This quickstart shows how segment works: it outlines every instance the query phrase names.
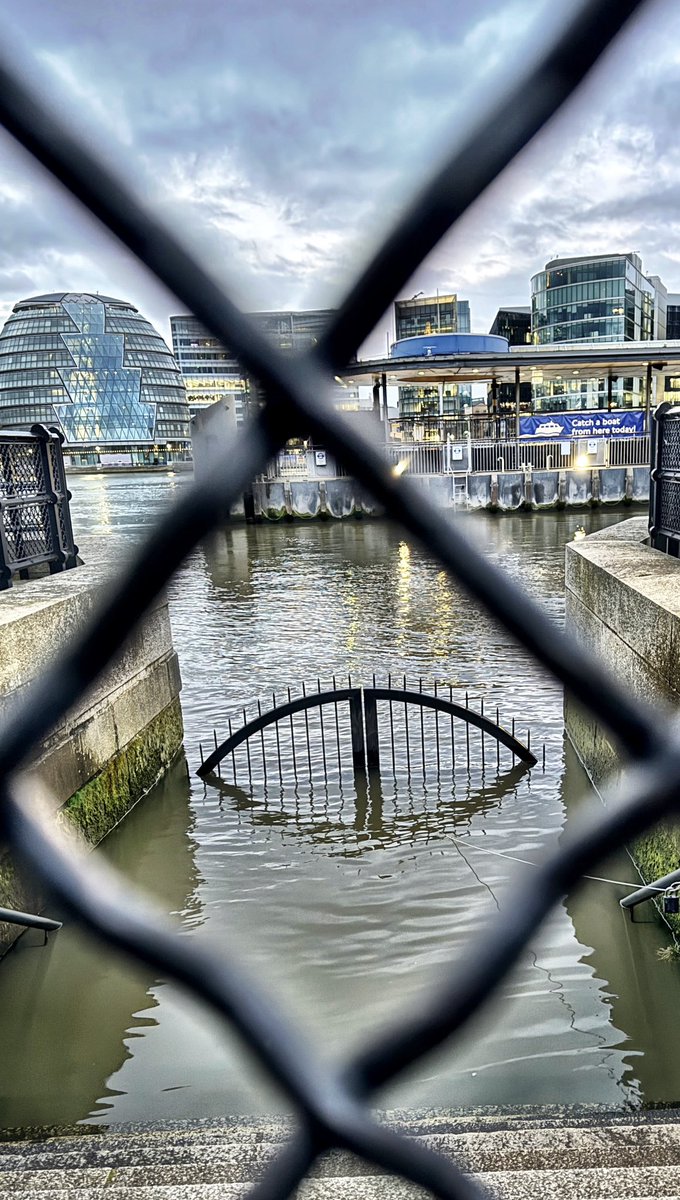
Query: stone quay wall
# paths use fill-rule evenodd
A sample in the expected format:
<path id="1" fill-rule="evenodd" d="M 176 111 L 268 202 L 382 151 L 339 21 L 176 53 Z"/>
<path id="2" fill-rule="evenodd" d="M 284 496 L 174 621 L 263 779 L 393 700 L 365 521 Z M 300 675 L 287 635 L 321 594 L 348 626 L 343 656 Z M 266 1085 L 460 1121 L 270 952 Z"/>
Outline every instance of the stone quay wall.
<path id="1" fill-rule="evenodd" d="M 649 467 L 629 467 L 625 468 L 597 468 L 580 471 L 553 471 L 415 475 L 411 477 L 437 507 L 452 511 L 491 511 L 500 512 L 535 511 L 639 503 L 647 503 L 649 498 Z M 365 516 L 381 516 L 383 510 L 360 485 L 349 477 L 310 479 L 261 479 L 253 484 L 252 494 L 255 519 L 266 521 L 317 519 L 342 519 Z M 233 511 L 234 516 L 243 516 L 243 508 Z"/>
<path id="2" fill-rule="evenodd" d="M 654 703 L 675 716 L 680 709 L 680 562 L 644 544 L 648 534 L 646 518 L 636 516 L 566 546 L 566 626 L 588 651 L 602 660 L 634 699 Z M 565 696 L 565 720 L 567 733 L 591 779 L 599 787 L 607 778 L 614 779 L 622 772 L 623 760 L 617 748 L 595 718 Z M 653 829 L 630 849 L 645 882 L 650 882 L 680 867 L 680 826 L 667 822 Z M 680 920 L 673 918 L 676 932 L 680 932 Z"/>
<path id="3" fill-rule="evenodd" d="M 44 741 L 30 767 L 43 781 L 53 797 L 54 809 L 74 823 L 93 846 L 99 842 L 162 775 L 182 745 L 183 729 L 179 697 L 181 685 L 178 662 L 173 646 L 166 598 L 155 602 L 112 665 Z M 80 546 L 84 565 L 66 572 L 18 584 L 0 594 L 0 717 L 7 714 L 35 677 L 88 620 L 111 573 L 114 556 L 105 556 L 94 544 Z M 0 907 L 39 912 L 45 901 L 35 881 L 16 870 L 6 847 L 0 846 Z M 0 923 L 0 956 L 23 930 L 19 927 Z"/>

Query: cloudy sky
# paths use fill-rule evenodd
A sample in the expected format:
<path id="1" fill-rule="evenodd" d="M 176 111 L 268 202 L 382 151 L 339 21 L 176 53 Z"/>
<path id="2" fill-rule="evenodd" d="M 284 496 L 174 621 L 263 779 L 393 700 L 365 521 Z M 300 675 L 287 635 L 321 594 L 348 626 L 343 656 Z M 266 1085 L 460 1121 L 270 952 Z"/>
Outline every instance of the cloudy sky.
<path id="1" fill-rule="evenodd" d="M 45 98 L 128 174 L 139 194 L 189 241 L 207 264 L 236 288 L 245 308 L 300 308 L 332 305 L 373 244 L 459 131 L 512 77 L 513 72 L 573 7 L 577 0 L 224 0 L 28 0 L 18 4 L 0 0 L 0 9 L 18 44 L 27 48 Z M 529 302 L 529 277 L 552 256 L 635 250 L 672 291 L 680 291 L 680 2 L 651 0 L 579 95 L 424 264 L 403 294 L 453 290 L 471 303 L 473 330 L 487 331 L 499 304 Z M 167 316 L 181 309 L 2 133 L 0 140 L 0 318 L 22 297 L 53 290 L 97 290 L 133 301 L 168 338 Z M 385 347 L 386 316 L 368 347 L 378 353 Z"/>

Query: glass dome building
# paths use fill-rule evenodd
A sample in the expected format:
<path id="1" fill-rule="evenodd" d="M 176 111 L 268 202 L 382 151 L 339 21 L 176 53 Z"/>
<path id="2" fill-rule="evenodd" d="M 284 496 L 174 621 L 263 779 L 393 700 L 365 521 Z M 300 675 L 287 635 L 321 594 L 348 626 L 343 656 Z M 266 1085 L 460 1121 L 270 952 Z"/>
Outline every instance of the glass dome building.
<path id="1" fill-rule="evenodd" d="M 52 293 L 17 302 L 0 334 L 0 427 L 28 427 L 37 422 L 59 427 L 66 438 L 65 451 L 75 466 L 111 462 L 147 465 L 176 461 L 190 457 L 189 412 L 183 380 L 171 351 L 152 325 L 131 304 L 110 297 L 78 293 Z"/>

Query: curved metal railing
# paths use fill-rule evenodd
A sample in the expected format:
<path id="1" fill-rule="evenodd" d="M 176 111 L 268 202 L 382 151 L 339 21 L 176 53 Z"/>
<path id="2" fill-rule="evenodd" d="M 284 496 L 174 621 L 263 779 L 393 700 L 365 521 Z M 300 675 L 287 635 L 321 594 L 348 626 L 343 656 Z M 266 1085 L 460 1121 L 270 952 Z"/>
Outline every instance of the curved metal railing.
<path id="1" fill-rule="evenodd" d="M 549 45 L 467 129 L 359 275 L 314 351 L 294 359 L 277 354 L 214 279 L 201 269 L 176 238 L 139 204 L 131 190 L 59 121 L 18 74 L 14 48 L 0 56 L 0 122 L 165 284 L 195 316 L 234 352 L 259 385 L 267 403 L 240 435 L 226 470 L 215 470 L 166 515 L 111 591 L 91 623 L 31 688 L 0 730 L 1 834 L 77 919 L 107 943 L 181 983 L 231 1023 L 295 1107 L 300 1126 L 251 1194 L 261 1200 L 280 1200 L 298 1185 L 321 1152 L 340 1145 L 448 1200 L 479 1196 L 479 1187 L 450 1162 L 375 1122 L 368 1106 L 373 1093 L 409 1065 L 461 1031 L 495 991 L 549 908 L 608 852 L 640 834 L 677 804 L 680 787 L 680 742 L 665 717 L 627 693 L 568 633 L 560 632 L 524 591 L 490 564 L 407 479 L 395 477 L 381 454 L 330 406 L 333 375 L 348 362 L 396 294 L 444 234 L 557 111 L 644 0 L 593 0 L 569 7 L 571 16 Z M 420 1007 L 374 1037 L 340 1069 L 318 1061 L 299 1025 L 283 1016 L 281 1003 L 230 958 L 220 959 L 204 944 L 179 936 L 156 911 L 93 858 L 81 861 L 40 816 L 35 804 L 42 785 L 19 775 L 44 735 L 112 659 L 144 610 L 194 545 L 226 516 L 232 503 L 287 438 L 304 431 L 318 437 L 406 530 L 421 542 L 500 623 L 599 720 L 632 765 L 614 805 L 590 811 L 570 828 L 559 847 L 519 890 L 502 923 L 487 927 Z"/>
<path id="2" fill-rule="evenodd" d="M 521 742 L 512 732 L 466 705 L 462 705 L 437 695 L 405 688 L 381 687 L 350 687 L 336 688 L 330 691 L 309 692 L 278 705 L 263 714 L 259 705 L 258 716 L 244 722 L 242 727 L 218 745 L 197 770 L 198 776 L 204 778 L 212 774 L 219 765 L 242 744 L 267 728 L 299 713 L 345 702 L 349 704 L 353 764 L 356 769 L 378 770 L 380 761 L 379 738 L 377 718 L 377 701 L 409 705 L 442 714 L 471 726 L 505 747 L 525 765 L 534 766 L 537 760 L 530 747 Z"/>

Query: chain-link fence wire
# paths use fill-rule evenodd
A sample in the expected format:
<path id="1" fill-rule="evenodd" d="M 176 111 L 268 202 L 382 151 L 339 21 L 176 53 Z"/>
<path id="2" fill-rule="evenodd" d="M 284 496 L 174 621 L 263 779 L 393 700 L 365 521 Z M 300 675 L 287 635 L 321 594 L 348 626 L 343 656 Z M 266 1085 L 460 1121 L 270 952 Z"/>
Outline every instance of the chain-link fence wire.
<path id="1" fill-rule="evenodd" d="M 529 596 L 483 558 L 451 523 L 406 478 L 393 476 L 381 453 L 331 408 L 332 376 L 349 361 L 387 306 L 436 243 L 567 99 L 615 36 L 646 0 L 591 0 L 580 5 L 549 46 L 466 134 L 407 210 L 348 293 L 318 346 L 303 356 L 288 358 L 273 349 L 224 291 L 135 199 L 130 190 L 52 115 L 13 65 L 16 56 L 0 55 L 0 118 L 11 133 L 165 283 L 214 335 L 231 348 L 261 388 L 267 403 L 239 434 L 226 463 L 190 489 L 139 550 L 125 575 L 112 585 L 92 622 L 30 689 L 0 731 L 1 831 L 22 861 L 47 885 L 65 908 L 99 938 L 186 987 L 231 1024 L 296 1109 L 300 1127 L 250 1194 L 261 1200 L 281 1200 L 296 1187 L 322 1152 L 340 1146 L 449 1200 L 481 1195 L 479 1185 L 439 1155 L 376 1123 L 368 1103 L 374 1092 L 419 1058 L 461 1031 L 497 988 L 548 911 L 604 855 L 634 838 L 675 807 L 680 780 L 680 740 L 664 715 L 632 699 L 570 635 L 555 628 Z M 38 784 L 18 771 L 28 765 L 41 740 L 118 651 L 148 604 L 199 540 L 221 523 L 233 502 L 287 438 L 310 432 L 321 440 L 404 528 L 417 539 L 595 716 L 631 763 L 626 777 L 605 808 L 595 807 L 568 829 L 561 846 L 516 893 L 499 922 L 481 933 L 417 1010 L 375 1036 L 349 1061 L 334 1068 L 320 1062 L 297 1024 L 283 1015 L 279 1001 L 247 976 L 240 964 L 174 932 L 158 911 L 92 855 L 87 861 L 42 819 Z"/>

